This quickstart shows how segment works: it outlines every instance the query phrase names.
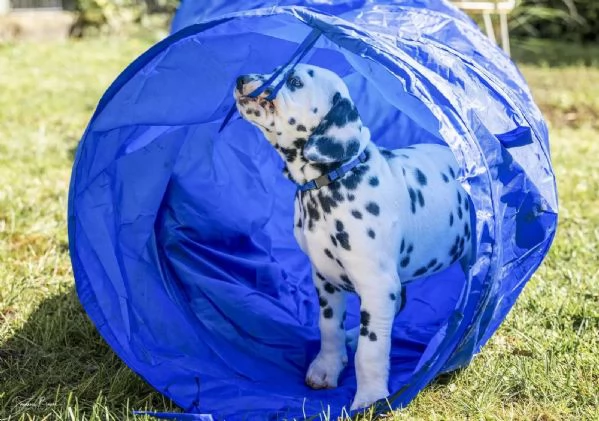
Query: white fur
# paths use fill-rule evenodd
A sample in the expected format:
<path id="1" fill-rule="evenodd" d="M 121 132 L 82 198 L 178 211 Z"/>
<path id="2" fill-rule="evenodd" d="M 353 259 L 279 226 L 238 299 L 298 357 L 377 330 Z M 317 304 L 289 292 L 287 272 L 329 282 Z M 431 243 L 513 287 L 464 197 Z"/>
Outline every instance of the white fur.
<path id="1" fill-rule="evenodd" d="M 339 375 L 347 363 L 346 334 L 343 328 L 346 291 L 358 293 L 361 300 L 361 323 L 356 355 L 357 390 L 350 409 L 362 408 L 388 396 L 389 357 L 392 325 L 396 312 L 402 308 L 402 283 L 446 269 L 457 260 L 466 268 L 470 250 L 471 239 L 470 214 L 472 210 L 465 192 L 455 178 L 459 168 L 448 147 L 431 144 L 421 144 L 393 151 L 382 151 L 371 142 L 369 130 L 363 126 L 343 81 L 335 73 L 314 66 L 298 65 L 274 100 L 268 102 L 263 95 L 256 99 L 246 97 L 271 75 L 249 75 L 239 82 L 234 94 L 241 115 L 259 128 L 285 161 L 289 177 L 299 184 L 315 179 L 332 168 L 354 159 L 362 150 L 368 154 L 368 160 L 331 185 L 297 194 L 295 201 L 295 236 L 301 248 L 310 258 L 313 268 L 313 277 L 321 305 L 320 320 L 321 350 L 306 372 L 306 383 L 314 388 L 336 388 Z"/>

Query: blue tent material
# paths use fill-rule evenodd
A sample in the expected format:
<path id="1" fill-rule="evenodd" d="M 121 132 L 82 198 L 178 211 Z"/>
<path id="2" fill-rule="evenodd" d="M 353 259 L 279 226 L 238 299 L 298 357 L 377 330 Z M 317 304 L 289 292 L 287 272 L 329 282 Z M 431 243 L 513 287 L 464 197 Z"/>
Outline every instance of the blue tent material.
<path id="1" fill-rule="evenodd" d="M 545 256 L 555 233 L 557 221 L 556 186 L 550 160 L 547 128 L 519 71 L 463 14 L 449 4 L 439 0 L 301 2 L 314 8 L 271 6 L 276 2 L 247 1 L 245 11 L 233 11 L 230 1 L 205 0 L 198 12 L 190 0 L 183 3 L 173 27 L 179 30 L 144 53 L 123 72 L 103 96 L 77 150 L 69 196 L 69 240 L 78 296 L 102 336 L 131 369 L 189 413 L 210 413 L 217 419 L 293 419 L 328 411 L 334 416 L 350 403 L 356 387 L 352 364 L 343 372 L 338 389 L 314 391 L 304 385 L 305 369 L 318 351 L 317 300 L 309 275 L 309 262 L 296 245 L 292 232 L 294 186 L 281 175 L 282 161 L 251 125 L 235 116 L 220 134 L 219 128 L 232 104 L 232 88 L 237 74 L 268 71 L 287 61 L 313 28 L 323 33 L 303 61 L 332 69 L 344 78 L 363 118 L 378 145 L 395 148 L 424 141 L 448 144 L 463 170 L 458 174 L 476 209 L 477 257 L 467 281 L 457 267 L 408 285 L 408 303 L 394 323 L 389 402 L 395 408 L 406 405 L 436 375 L 466 365 L 499 326 L 529 278 Z M 358 325 L 356 299 L 351 304 L 346 327 Z"/>

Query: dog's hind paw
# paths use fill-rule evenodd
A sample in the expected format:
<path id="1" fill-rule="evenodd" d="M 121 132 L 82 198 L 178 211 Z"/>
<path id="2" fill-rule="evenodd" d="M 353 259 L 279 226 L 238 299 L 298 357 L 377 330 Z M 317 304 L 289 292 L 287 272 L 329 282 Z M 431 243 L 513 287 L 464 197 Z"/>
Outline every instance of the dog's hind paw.
<path id="1" fill-rule="evenodd" d="M 369 407 L 374 404 L 378 401 L 387 397 L 389 394 L 387 390 L 382 391 L 366 393 L 362 393 L 358 392 L 355 396 L 350 409 L 351 411 L 360 409 L 364 409 Z"/>

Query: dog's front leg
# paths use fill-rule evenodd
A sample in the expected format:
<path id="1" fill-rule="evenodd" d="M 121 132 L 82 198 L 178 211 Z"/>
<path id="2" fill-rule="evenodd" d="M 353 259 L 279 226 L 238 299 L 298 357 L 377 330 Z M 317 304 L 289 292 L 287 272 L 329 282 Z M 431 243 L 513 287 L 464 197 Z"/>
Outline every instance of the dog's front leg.
<path id="1" fill-rule="evenodd" d="M 319 324 L 321 336 L 321 347 L 317 356 L 312 362 L 307 372 L 305 383 L 314 389 L 331 388 L 337 387 L 338 377 L 348 361 L 345 343 L 345 332 L 343 324 L 346 311 L 345 292 L 329 283 L 313 267 L 313 277 L 319 298 L 320 310 Z"/>
<path id="2" fill-rule="evenodd" d="M 389 358 L 390 354 L 392 325 L 396 311 L 396 303 L 401 287 L 399 280 L 392 277 L 385 282 L 385 277 L 381 276 L 372 288 L 363 288 L 359 291 L 361 300 L 360 315 L 360 333 L 355 361 L 357 381 L 357 390 L 351 408 L 353 410 L 369 406 L 378 400 L 388 397 Z"/>

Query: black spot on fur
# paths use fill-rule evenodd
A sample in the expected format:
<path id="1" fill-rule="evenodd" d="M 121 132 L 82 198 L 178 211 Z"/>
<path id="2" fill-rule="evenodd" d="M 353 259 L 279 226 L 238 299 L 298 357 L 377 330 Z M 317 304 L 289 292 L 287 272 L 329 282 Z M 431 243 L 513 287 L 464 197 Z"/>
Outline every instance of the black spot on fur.
<path id="1" fill-rule="evenodd" d="M 330 236 L 333 246 L 334 245 L 336 248 L 337 246 L 337 241 L 333 235 Z"/>
<path id="2" fill-rule="evenodd" d="M 325 195 L 322 191 L 318 191 L 317 197 L 320 203 L 322 209 L 324 213 L 329 214 L 331 213 L 331 209 L 337 207 L 337 202 L 330 197 L 331 196 Z"/>
<path id="3" fill-rule="evenodd" d="M 418 200 L 421 207 L 424 207 L 425 204 L 422 192 L 421 190 L 418 190 L 417 194 L 418 196 Z"/>
<path id="4" fill-rule="evenodd" d="M 394 153 L 391 151 L 387 149 L 381 149 L 380 151 L 384 158 L 389 159 L 391 159 L 395 157 Z"/>
<path id="5" fill-rule="evenodd" d="M 360 165 L 356 167 L 340 181 L 348 190 L 355 190 L 361 182 L 365 173 L 368 171 L 369 167 L 366 165 Z"/>
<path id="6" fill-rule="evenodd" d="M 444 182 L 448 183 L 449 182 L 449 178 L 443 173 L 441 173 L 442 178 Z"/>
<path id="7" fill-rule="evenodd" d="M 352 194 L 348 194 L 347 198 L 349 202 L 350 201 L 354 201 L 355 200 L 355 196 Z"/>
<path id="8" fill-rule="evenodd" d="M 306 143 L 307 142 L 305 138 L 297 138 L 298 139 L 294 140 L 293 145 L 296 149 L 302 150 Z"/>
<path id="9" fill-rule="evenodd" d="M 390 299 L 394 301 L 394 299 L 395 301 L 397 297 L 396 296 L 394 293 L 390 293 L 389 295 Z"/>
<path id="10" fill-rule="evenodd" d="M 429 268 L 431 268 L 437 264 L 437 259 L 433 259 L 428 263 L 427 268 L 431 269 Z"/>
<path id="11" fill-rule="evenodd" d="M 299 132 L 305 132 L 307 131 L 305 126 L 300 124 L 298 126 L 297 124 L 296 130 Z"/>
<path id="12" fill-rule="evenodd" d="M 470 238 L 470 233 L 469 224 L 466 222 L 464 226 L 464 235 L 468 238 Z"/>
<path id="13" fill-rule="evenodd" d="M 336 190 L 337 191 L 333 191 L 332 194 L 333 199 L 338 203 L 340 203 L 344 201 L 344 197 L 343 196 L 340 192 Z"/>
<path id="14" fill-rule="evenodd" d="M 291 162 L 295 160 L 297 156 L 297 150 L 294 148 L 290 148 L 280 147 L 280 151 L 285 155 L 285 159 L 287 162 Z"/>
<path id="15" fill-rule="evenodd" d="M 369 202 L 366 206 L 366 210 L 370 213 L 375 216 L 378 216 L 380 212 L 380 208 L 379 208 L 378 204 L 377 204 L 373 202 Z"/>
<path id="16" fill-rule="evenodd" d="M 369 184 L 374 187 L 378 186 L 379 185 L 379 181 L 377 177 L 371 177 L 369 180 Z"/>
<path id="17" fill-rule="evenodd" d="M 342 268 L 344 268 L 343 264 L 342 263 L 339 259 L 335 259 L 337 264 Z"/>
<path id="18" fill-rule="evenodd" d="M 454 221 L 454 217 L 452 212 L 450 212 L 449 223 L 450 226 L 452 226 Z"/>
<path id="19" fill-rule="evenodd" d="M 359 149 L 359 143 L 357 139 L 350 140 L 345 144 L 338 142 L 336 138 L 327 136 L 319 136 L 314 142 L 315 147 L 319 154 L 335 161 L 341 161 L 355 154 Z"/>
<path id="20" fill-rule="evenodd" d="M 345 283 L 345 284 L 352 285 L 352 284 L 348 276 L 344 274 L 343 273 L 340 277 L 341 281 Z"/>
<path id="21" fill-rule="evenodd" d="M 427 178 L 423 172 L 419 169 L 416 169 L 415 172 L 415 176 L 417 180 L 420 185 L 425 186 L 427 183 Z"/>
<path id="22" fill-rule="evenodd" d="M 402 238 L 402 240 L 400 248 L 400 253 L 404 253 L 403 252 L 405 248 L 405 239 Z"/>
<path id="23" fill-rule="evenodd" d="M 377 337 L 375 333 L 374 332 L 370 332 L 369 336 L 368 337 L 372 342 L 373 340 L 373 342 L 377 340 Z"/>
<path id="24" fill-rule="evenodd" d="M 337 231 L 341 232 L 342 231 L 344 230 L 344 226 L 342 222 L 340 220 L 336 220 L 336 223 L 335 221 Z"/>
<path id="25" fill-rule="evenodd" d="M 426 273 L 427 272 L 427 268 L 426 267 L 422 267 L 420 268 L 414 272 L 413 276 L 420 276 Z"/>
<path id="26" fill-rule="evenodd" d="M 319 214 L 315 201 L 314 203 L 310 201 L 310 202 L 307 203 L 307 212 L 309 217 L 308 220 L 308 229 L 311 230 L 313 226 L 313 221 L 318 221 L 320 218 L 320 212 Z"/>
<path id="27" fill-rule="evenodd" d="M 329 319 L 333 317 L 333 309 L 330 307 L 328 307 L 324 309 L 323 314 L 324 318 L 325 318 Z"/>
<path id="28" fill-rule="evenodd" d="M 295 125 L 296 121 L 293 117 L 289 119 L 288 122 L 289 125 Z"/>
<path id="29" fill-rule="evenodd" d="M 409 186 L 408 191 L 409 195 L 411 204 L 411 212 L 414 214 L 416 211 L 416 193 L 414 189 L 410 187 Z"/>
<path id="30" fill-rule="evenodd" d="M 307 71 L 308 75 L 311 77 L 315 76 L 314 75 L 314 71 L 311 69 Z"/>
<path id="31" fill-rule="evenodd" d="M 409 256 L 405 256 L 400 262 L 400 266 L 403 268 L 407 267 L 410 262 L 410 258 Z"/>
<path id="32" fill-rule="evenodd" d="M 363 336 L 367 336 L 368 334 L 369 333 L 367 328 L 365 327 L 361 327 L 360 330 L 360 335 Z"/>
<path id="33" fill-rule="evenodd" d="M 464 207 L 465 211 L 468 211 L 469 209 L 469 201 L 470 200 L 466 199 L 464 201 Z"/>
<path id="34" fill-rule="evenodd" d="M 327 173 L 334 169 L 338 167 L 338 165 L 331 163 L 310 163 L 310 166 L 316 170 L 322 173 Z M 331 183 L 328 187 L 332 189 L 336 188 L 332 185 L 336 183 L 338 182 L 335 182 L 335 183 Z"/>
<path id="35" fill-rule="evenodd" d="M 371 229 L 369 229 L 367 233 L 370 238 L 374 239 L 376 235 L 374 231 Z"/>
<path id="36" fill-rule="evenodd" d="M 319 279 L 324 281 L 325 279 L 325 277 L 321 274 L 318 272 L 316 272 L 317 279 L 318 277 Z"/>
<path id="37" fill-rule="evenodd" d="M 352 210 L 352 216 L 353 216 L 357 219 L 362 219 L 362 213 L 357 210 Z"/>
<path id="38" fill-rule="evenodd" d="M 315 115 L 318 111 L 318 107 L 317 109 L 316 107 L 312 109 L 312 111 Z M 311 131 L 315 129 L 313 128 L 311 128 Z"/>
<path id="39" fill-rule="evenodd" d="M 325 282 L 324 288 L 327 293 L 332 294 L 335 292 L 335 288 L 332 284 L 327 282 L 326 284 Z"/>
<path id="40" fill-rule="evenodd" d="M 462 198 L 460 193 L 461 192 L 457 191 L 457 195 L 458 205 L 462 204 L 461 203 Z"/>
<path id="41" fill-rule="evenodd" d="M 329 249 L 325 248 L 324 251 L 327 257 L 331 258 L 329 259 L 334 259 L 334 257 L 332 253 Z"/>
<path id="42" fill-rule="evenodd" d="M 413 250 L 414 246 L 413 248 L 413 244 L 410 244 L 407 249 L 406 252 L 406 253 L 410 254 Z"/>
<path id="43" fill-rule="evenodd" d="M 452 179 L 455 179 L 455 173 L 453 169 L 454 168 L 449 167 L 449 171 Z"/>
<path id="44" fill-rule="evenodd" d="M 463 216 L 462 210 L 461 207 L 458 207 L 457 211 L 458 215 L 458 218 L 461 220 Z"/>
<path id="45" fill-rule="evenodd" d="M 324 298 L 323 297 L 319 297 L 319 306 L 322 307 L 322 308 L 327 306 L 328 305 L 328 301 Z"/>
<path id="46" fill-rule="evenodd" d="M 364 310 L 360 312 L 360 324 L 367 327 L 369 325 L 370 321 L 370 315 L 366 310 L 365 312 Z"/>
<path id="47" fill-rule="evenodd" d="M 347 232 L 338 232 L 335 237 L 341 246 L 341 247 L 348 251 L 351 250 L 350 244 L 349 241 L 349 236 Z"/>
<path id="48" fill-rule="evenodd" d="M 276 132 L 276 133 L 278 136 L 282 135 L 282 132 Z"/>
<path id="49" fill-rule="evenodd" d="M 434 270 L 432 271 L 436 271 L 435 272 L 442 268 L 443 264 L 444 263 L 438 263 L 436 267 L 432 269 Z"/>

